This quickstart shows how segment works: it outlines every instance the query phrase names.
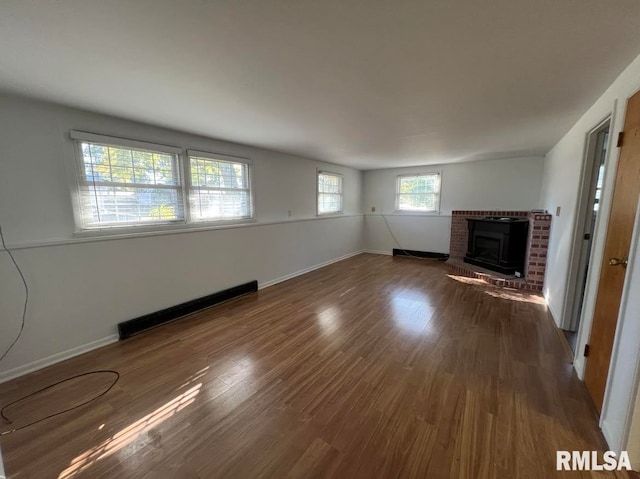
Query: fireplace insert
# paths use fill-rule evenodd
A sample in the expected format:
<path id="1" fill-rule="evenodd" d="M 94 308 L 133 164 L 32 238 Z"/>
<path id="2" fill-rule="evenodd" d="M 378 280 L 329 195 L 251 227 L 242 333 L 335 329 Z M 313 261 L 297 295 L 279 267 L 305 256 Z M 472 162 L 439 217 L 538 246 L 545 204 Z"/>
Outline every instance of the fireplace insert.
<path id="1" fill-rule="evenodd" d="M 467 252 L 464 258 L 465 262 L 479 266 L 508 275 L 514 275 L 517 271 L 524 276 L 524 268 L 527 243 L 529 220 L 521 218 L 486 217 L 481 219 L 467 219 L 468 225 L 468 243 Z"/>

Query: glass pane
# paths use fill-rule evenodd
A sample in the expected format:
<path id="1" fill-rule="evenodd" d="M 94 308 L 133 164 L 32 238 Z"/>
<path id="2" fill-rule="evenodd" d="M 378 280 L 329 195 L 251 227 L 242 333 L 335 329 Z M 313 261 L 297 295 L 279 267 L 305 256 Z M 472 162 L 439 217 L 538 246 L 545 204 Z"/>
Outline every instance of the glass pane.
<path id="1" fill-rule="evenodd" d="M 194 157 L 190 157 L 191 173 L 191 182 L 194 187 L 203 186 L 214 188 L 248 189 L 248 165 L 241 163 L 236 163 L 218 160 L 209 159 Z"/>
<path id="2" fill-rule="evenodd" d="M 320 214 L 342 212 L 342 194 L 319 193 L 318 198 L 318 213 Z"/>
<path id="3" fill-rule="evenodd" d="M 341 176 L 322 173 L 318 175 L 318 193 L 342 193 L 342 178 Z"/>
<path id="4" fill-rule="evenodd" d="M 180 189 L 98 186 L 88 186 L 81 189 L 80 195 L 82 212 L 86 227 L 91 226 L 164 222 L 176 221 L 184 218 L 181 193 Z"/>
<path id="5" fill-rule="evenodd" d="M 80 185 L 80 200 L 84 226 L 88 227 L 130 225 L 177 221 L 184 219 L 183 203 L 177 164 L 177 156 L 168 154 L 131 148 L 82 142 L 81 147 L 83 158 L 83 180 Z"/>
<path id="6" fill-rule="evenodd" d="M 240 218 L 246 218 L 251 217 L 251 211 L 250 194 L 248 190 L 229 191 L 225 190 L 221 191 L 215 190 L 192 188 L 190 196 L 191 215 L 193 219 L 197 221 Z"/>
<path id="7" fill-rule="evenodd" d="M 180 185 L 180 179 L 177 173 L 177 159 L 175 155 L 166 154 L 134 149 L 88 143 L 82 143 L 81 146 L 83 155 L 84 179 L 90 182 L 111 182 L 142 185 Z"/>
<path id="8" fill-rule="evenodd" d="M 399 194 L 399 209 L 402 210 L 427 211 L 437 211 L 437 195 L 433 193 L 426 193 L 422 194 Z"/>
<path id="9" fill-rule="evenodd" d="M 398 186 L 398 210 L 423 211 L 437 211 L 437 206 L 439 191 L 439 174 L 427 174 L 421 175 L 399 177 Z"/>

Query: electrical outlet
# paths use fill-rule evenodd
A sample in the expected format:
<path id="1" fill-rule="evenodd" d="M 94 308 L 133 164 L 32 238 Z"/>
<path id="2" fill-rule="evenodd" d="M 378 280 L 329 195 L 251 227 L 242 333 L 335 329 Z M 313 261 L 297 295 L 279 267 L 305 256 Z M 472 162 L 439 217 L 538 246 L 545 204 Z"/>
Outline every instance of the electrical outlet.
<path id="1" fill-rule="evenodd" d="M 556 211 L 556 216 L 560 216 L 561 208 L 560 206 L 557 206 Z"/>
<path id="2" fill-rule="evenodd" d="M 376 211 L 376 207 L 374 206 L 371 207 L 371 212 L 375 212 Z"/>

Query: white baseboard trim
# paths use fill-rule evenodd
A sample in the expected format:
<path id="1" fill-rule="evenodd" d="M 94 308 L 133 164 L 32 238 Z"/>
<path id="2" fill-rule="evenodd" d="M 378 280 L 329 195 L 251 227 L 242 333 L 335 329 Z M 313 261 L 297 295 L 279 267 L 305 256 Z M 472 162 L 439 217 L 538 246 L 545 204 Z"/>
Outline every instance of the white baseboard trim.
<path id="1" fill-rule="evenodd" d="M 366 249 L 362 251 L 362 252 L 366 253 L 384 255 L 388 255 L 390 256 L 392 255 L 392 251 L 379 250 L 367 249 Z"/>
<path id="2" fill-rule="evenodd" d="M 15 378 L 46 367 L 92 350 L 117 342 L 119 338 L 117 334 L 109 336 L 53 355 L 47 357 L 0 373 L 0 384 Z"/>
<path id="3" fill-rule="evenodd" d="M 584 382 L 584 378 L 585 364 L 583 356 L 576 354 L 574 360 L 573 366 L 579 379 Z"/>
<path id="4" fill-rule="evenodd" d="M 609 449 L 614 450 L 619 455 L 621 447 L 617 444 L 614 444 L 614 437 L 610 430 L 606 421 L 601 421 L 600 426 L 602 433 Z"/>
<path id="5" fill-rule="evenodd" d="M 315 265 L 272 280 L 261 283 L 259 283 L 258 289 L 260 290 L 291 279 L 332 264 L 349 258 L 363 253 L 363 250 L 359 250 Z"/>
<path id="6" fill-rule="evenodd" d="M 547 303 L 547 307 L 550 314 L 556 326 L 556 327 L 560 328 L 561 326 L 560 320 L 560 316 L 556 313 L 549 302 L 545 296 L 545 302 Z"/>

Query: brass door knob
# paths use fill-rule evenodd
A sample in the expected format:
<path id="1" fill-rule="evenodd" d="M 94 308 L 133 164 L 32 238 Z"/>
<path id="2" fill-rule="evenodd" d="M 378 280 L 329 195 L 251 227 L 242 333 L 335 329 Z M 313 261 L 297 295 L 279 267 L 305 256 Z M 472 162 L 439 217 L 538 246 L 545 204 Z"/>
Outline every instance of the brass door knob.
<path id="1" fill-rule="evenodd" d="M 609 265 L 614 266 L 620 265 L 621 266 L 626 268 L 627 264 L 628 264 L 628 259 L 626 258 L 621 258 L 623 259 L 617 258 L 611 258 L 609 261 Z"/>

